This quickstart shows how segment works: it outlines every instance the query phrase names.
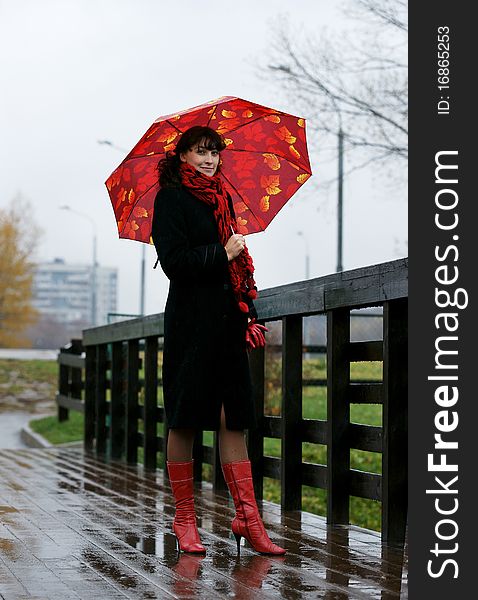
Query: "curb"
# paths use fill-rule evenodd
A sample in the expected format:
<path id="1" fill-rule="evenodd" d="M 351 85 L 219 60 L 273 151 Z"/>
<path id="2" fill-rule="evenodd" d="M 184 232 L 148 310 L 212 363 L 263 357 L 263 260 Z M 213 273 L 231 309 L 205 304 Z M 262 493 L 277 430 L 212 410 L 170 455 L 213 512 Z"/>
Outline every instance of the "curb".
<path id="1" fill-rule="evenodd" d="M 41 435 L 35 432 L 30 428 L 29 423 L 22 428 L 20 432 L 20 436 L 22 440 L 28 447 L 33 448 L 43 448 L 66 447 L 83 447 L 83 441 L 72 442 L 68 442 L 60 444 L 53 444 Z M 37 419 L 32 419 L 30 423 L 35 420 Z M 40 419 L 44 417 L 43 416 L 38 418 Z"/>
<path id="2" fill-rule="evenodd" d="M 28 424 L 21 429 L 20 434 L 22 441 L 30 447 L 35 448 L 50 448 L 54 446 L 52 444 L 42 436 L 31 429 Z"/>

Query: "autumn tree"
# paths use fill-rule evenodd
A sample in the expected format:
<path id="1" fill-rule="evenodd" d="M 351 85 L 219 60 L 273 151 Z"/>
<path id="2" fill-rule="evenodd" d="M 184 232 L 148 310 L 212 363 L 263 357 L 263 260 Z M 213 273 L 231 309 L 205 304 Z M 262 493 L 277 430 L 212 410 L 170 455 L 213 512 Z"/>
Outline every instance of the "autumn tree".
<path id="1" fill-rule="evenodd" d="M 24 330 L 35 321 L 37 314 L 32 305 L 32 287 L 34 266 L 32 262 L 32 254 L 39 238 L 39 230 L 33 221 L 31 205 L 18 196 L 5 208 L 0 208 L 0 347 L 23 347 L 29 345 L 29 340 L 24 334 Z"/>
<path id="2" fill-rule="evenodd" d="M 346 32 L 332 36 L 323 29 L 308 38 L 304 31 L 292 32 L 286 20 L 278 21 L 267 62 L 258 69 L 262 78 L 266 73 L 287 94 L 300 114 L 308 117 L 309 139 L 320 140 L 321 151 L 329 147 L 331 159 L 336 156 L 337 133 L 341 130 L 347 151 L 348 170 L 354 170 L 372 163 L 376 166 L 389 168 L 390 172 L 403 164 L 399 177 L 403 179 L 408 153 L 407 137 L 408 133 L 407 22 L 407 0 L 350 0 L 343 6 L 347 17 L 353 20 L 355 26 L 352 35 Z"/>

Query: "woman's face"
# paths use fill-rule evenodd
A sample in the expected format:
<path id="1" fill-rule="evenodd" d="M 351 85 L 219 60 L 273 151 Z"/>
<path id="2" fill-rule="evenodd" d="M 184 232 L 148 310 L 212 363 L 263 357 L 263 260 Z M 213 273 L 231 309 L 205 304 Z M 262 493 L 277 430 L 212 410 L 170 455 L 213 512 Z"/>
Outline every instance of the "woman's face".
<path id="1" fill-rule="evenodd" d="M 207 149 L 204 144 L 204 141 L 200 141 L 198 145 L 185 152 L 180 154 L 181 161 L 186 162 L 200 172 L 211 177 L 216 173 L 220 158 L 218 150 L 212 149 Z"/>

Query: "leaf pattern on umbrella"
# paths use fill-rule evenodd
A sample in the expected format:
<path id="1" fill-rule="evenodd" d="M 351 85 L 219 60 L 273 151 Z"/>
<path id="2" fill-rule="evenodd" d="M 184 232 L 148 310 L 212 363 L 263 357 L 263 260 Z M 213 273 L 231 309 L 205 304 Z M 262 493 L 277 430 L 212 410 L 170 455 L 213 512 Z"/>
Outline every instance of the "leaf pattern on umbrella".
<path id="1" fill-rule="evenodd" d="M 261 198 L 259 205 L 262 212 L 266 212 L 268 211 L 270 207 L 270 204 L 269 199 L 270 201 L 270 196 L 268 195 L 266 195 Z"/>
<path id="2" fill-rule="evenodd" d="M 268 153 L 264 153 L 263 155 L 264 157 L 264 161 L 269 167 L 271 169 L 274 171 L 280 169 L 281 165 L 280 161 L 276 155 Z"/>
<path id="3" fill-rule="evenodd" d="M 138 218 L 147 218 L 149 213 L 148 212 L 145 208 L 140 206 L 136 206 L 133 210 L 133 215 Z"/>
<path id="4" fill-rule="evenodd" d="M 155 197 L 159 189 L 157 174 L 157 163 L 167 152 L 172 151 L 183 132 L 195 125 L 206 125 L 220 132 L 225 138 L 226 148 L 221 154 L 221 171 L 226 188 L 232 196 L 237 222 L 237 231 L 245 235 L 264 230 L 289 199 L 312 176 L 308 157 L 304 119 L 236 97 L 222 97 L 192 108 L 158 118 L 106 181 L 106 185 L 116 217 L 120 237 L 151 243 L 150 234 Z"/>
<path id="5" fill-rule="evenodd" d="M 280 184 L 280 177 L 277 175 L 272 175 L 268 176 L 262 176 L 260 181 L 262 189 L 263 187 L 269 195 L 277 195 L 282 191 L 279 186 Z"/>
<path id="6" fill-rule="evenodd" d="M 275 130 L 274 134 L 281 140 L 285 141 L 289 144 L 293 144 L 295 143 L 297 138 L 291 134 L 291 133 L 287 127 L 283 126 L 280 128 Z"/>

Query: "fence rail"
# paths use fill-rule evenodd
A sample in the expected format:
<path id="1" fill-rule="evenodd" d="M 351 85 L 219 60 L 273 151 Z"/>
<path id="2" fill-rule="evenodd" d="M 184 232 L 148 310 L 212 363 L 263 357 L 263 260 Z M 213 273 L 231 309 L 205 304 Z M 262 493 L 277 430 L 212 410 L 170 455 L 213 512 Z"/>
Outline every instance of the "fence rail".
<path id="1" fill-rule="evenodd" d="M 260 321 L 280 321 L 282 330 L 281 416 L 265 416 L 264 409 L 266 376 L 264 349 L 256 349 L 249 355 L 254 389 L 257 427 L 248 431 L 248 450 L 254 469 L 256 493 L 262 498 L 264 476 L 280 480 L 282 508 L 286 510 L 301 510 L 302 485 L 327 489 L 327 521 L 332 524 L 349 524 L 350 495 L 382 501 L 382 540 L 391 543 L 403 543 L 407 511 L 407 348 L 408 258 L 394 261 L 261 291 L 256 305 Z M 156 469 L 159 451 L 164 462 L 168 431 L 163 407 L 158 402 L 158 367 L 164 331 L 163 313 L 84 330 L 82 343 L 60 354 L 59 412 L 81 407 L 74 401 L 84 398 L 81 408 L 85 412 L 85 449 L 132 463 L 137 462 L 140 447 L 145 468 Z M 365 342 L 350 342 L 350 319 L 352 310 L 373 306 L 383 306 L 383 339 Z M 195 478 L 201 480 L 203 463 L 212 465 L 213 486 L 225 488 L 220 465 L 216 433 L 213 447 L 203 445 L 203 433 L 198 433 L 194 444 Z M 327 385 L 327 420 L 303 419 L 302 414 L 302 390 L 305 385 Z M 327 320 L 327 342 L 325 348 L 303 344 L 303 317 L 325 313 Z M 382 404 L 382 427 L 360 425 L 350 421 L 350 404 Z M 382 474 L 367 473 L 350 468 L 350 449 L 382 453 Z M 303 379 L 302 366 L 304 352 L 326 351 L 327 379 Z M 350 381 L 350 362 L 383 361 L 382 382 Z M 327 465 L 302 462 L 302 442 L 327 445 Z M 264 438 L 281 439 L 281 458 L 264 456 Z M 158 424 L 163 424 L 163 434 L 158 436 Z"/>

